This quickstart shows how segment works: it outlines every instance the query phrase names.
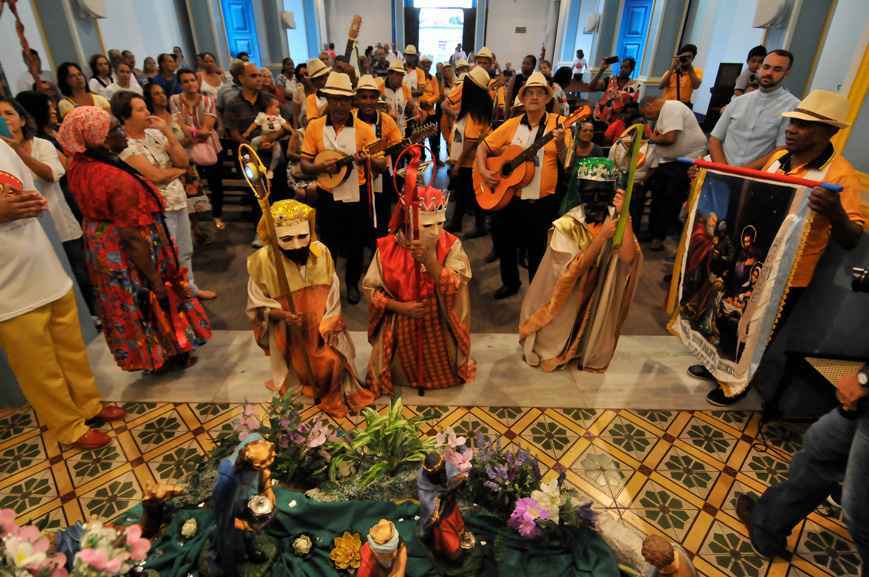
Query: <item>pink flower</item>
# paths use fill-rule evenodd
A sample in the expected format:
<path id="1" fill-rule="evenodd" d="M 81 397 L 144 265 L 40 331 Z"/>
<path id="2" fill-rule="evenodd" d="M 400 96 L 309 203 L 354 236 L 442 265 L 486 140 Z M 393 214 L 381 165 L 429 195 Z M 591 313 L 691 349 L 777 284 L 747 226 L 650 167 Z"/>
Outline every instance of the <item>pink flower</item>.
<path id="1" fill-rule="evenodd" d="M 258 416 L 258 412 L 255 405 L 249 405 L 251 404 L 245 406 L 239 423 L 236 429 L 239 433 L 239 439 L 243 440 L 262 426 Z"/>
<path id="2" fill-rule="evenodd" d="M 330 430 L 328 426 L 324 424 L 321 420 L 317 420 L 313 425 L 308 435 L 306 446 L 309 448 L 316 448 L 326 443 L 328 434 Z"/>
<path id="3" fill-rule="evenodd" d="M 472 463 L 474 452 L 472 448 L 467 448 L 462 452 L 461 452 L 448 448 L 445 453 L 445 458 L 450 463 L 461 473 L 468 473 L 472 467 Z"/>
<path id="4" fill-rule="evenodd" d="M 120 571 L 123 561 L 120 557 L 110 560 L 106 551 L 95 549 L 82 549 L 76 556 L 77 559 L 91 568 L 102 571 L 106 571 L 112 573 L 116 573 Z"/>
<path id="5" fill-rule="evenodd" d="M 36 548 L 41 536 L 40 532 L 37 527 L 28 524 L 27 526 L 21 527 L 17 530 L 16 535 L 19 539 L 27 541 L 31 543 L 36 550 Z M 47 550 L 47 540 L 44 541 L 45 548 L 41 551 Z"/>
<path id="6" fill-rule="evenodd" d="M 454 449 L 466 445 L 467 439 L 463 436 L 456 436 L 456 435 L 452 428 L 448 428 L 443 432 L 437 434 L 436 438 L 438 446 L 447 446 L 452 449 Z"/>
<path id="7" fill-rule="evenodd" d="M 130 525 L 125 531 L 126 541 L 131 557 L 134 561 L 141 561 L 145 559 L 149 550 L 151 545 L 149 541 L 141 537 L 142 533 L 142 528 L 138 525 Z"/>
<path id="8" fill-rule="evenodd" d="M 540 529 L 536 521 L 548 519 L 549 515 L 543 507 L 532 498 L 522 498 L 517 501 L 515 508 L 509 519 L 508 524 L 519 532 L 524 537 L 529 538 L 533 538 L 540 535 Z"/>
<path id="9" fill-rule="evenodd" d="M 66 556 L 62 553 L 56 553 L 50 560 L 52 571 L 49 577 L 68 577 L 68 573 L 65 567 L 66 563 Z"/>
<path id="10" fill-rule="evenodd" d="M 14 511 L 10 509 L 2 509 L 0 512 L 0 536 L 4 536 L 14 532 L 19 528 L 15 522 L 16 515 Z"/>

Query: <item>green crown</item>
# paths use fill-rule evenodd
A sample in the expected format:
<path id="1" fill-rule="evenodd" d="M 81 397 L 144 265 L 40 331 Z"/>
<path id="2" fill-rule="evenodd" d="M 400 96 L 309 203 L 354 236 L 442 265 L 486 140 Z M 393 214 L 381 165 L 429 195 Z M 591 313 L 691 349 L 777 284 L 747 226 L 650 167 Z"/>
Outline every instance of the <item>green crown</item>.
<path id="1" fill-rule="evenodd" d="M 579 160 L 576 178 L 580 180 L 587 180 L 605 182 L 618 180 L 619 176 L 619 172 L 615 165 L 611 160 L 601 157 L 589 157 Z"/>

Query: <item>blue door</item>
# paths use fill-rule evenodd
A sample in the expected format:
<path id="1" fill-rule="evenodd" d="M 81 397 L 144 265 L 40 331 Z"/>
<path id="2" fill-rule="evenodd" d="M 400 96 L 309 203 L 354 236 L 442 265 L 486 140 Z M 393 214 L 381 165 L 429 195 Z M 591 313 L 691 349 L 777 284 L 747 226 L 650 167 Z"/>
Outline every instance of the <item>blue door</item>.
<path id="1" fill-rule="evenodd" d="M 632 75 L 635 78 L 642 63 L 643 52 L 646 42 L 652 8 L 653 0 L 625 0 L 622 15 L 616 50 L 616 54 L 622 59 L 630 57 L 636 60 L 636 66 Z M 618 65 L 613 65 L 613 73 L 618 73 Z"/>
<path id="2" fill-rule="evenodd" d="M 251 0 L 222 0 L 222 6 L 224 25 L 227 36 L 228 48 L 233 58 L 240 52 L 247 52 L 251 62 L 261 65 L 258 39 Z"/>

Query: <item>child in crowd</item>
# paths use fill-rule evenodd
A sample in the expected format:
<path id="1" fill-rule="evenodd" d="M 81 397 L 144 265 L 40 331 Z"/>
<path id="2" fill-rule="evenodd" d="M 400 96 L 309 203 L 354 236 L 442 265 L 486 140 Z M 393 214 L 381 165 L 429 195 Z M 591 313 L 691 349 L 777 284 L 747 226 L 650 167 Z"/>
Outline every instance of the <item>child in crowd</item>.
<path id="1" fill-rule="evenodd" d="M 251 144 L 257 151 L 264 150 L 271 150 L 270 173 L 282 161 L 282 152 L 278 140 L 288 133 L 292 133 L 292 129 L 288 121 L 280 115 L 280 102 L 275 98 L 271 98 L 266 106 L 265 111 L 258 114 L 242 135 L 244 139 L 250 139 L 252 134 L 259 128 L 259 134 L 251 140 Z"/>

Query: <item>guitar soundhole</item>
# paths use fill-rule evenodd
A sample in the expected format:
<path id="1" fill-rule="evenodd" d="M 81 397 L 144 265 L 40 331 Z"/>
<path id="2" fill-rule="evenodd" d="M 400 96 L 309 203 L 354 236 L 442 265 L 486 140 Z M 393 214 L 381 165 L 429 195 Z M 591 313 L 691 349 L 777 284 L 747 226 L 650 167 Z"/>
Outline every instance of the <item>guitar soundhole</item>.
<path id="1" fill-rule="evenodd" d="M 506 177 L 510 175 L 513 171 L 515 168 L 511 162 L 503 164 L 501 170 L 501 172 L 502 176 Z"/>

